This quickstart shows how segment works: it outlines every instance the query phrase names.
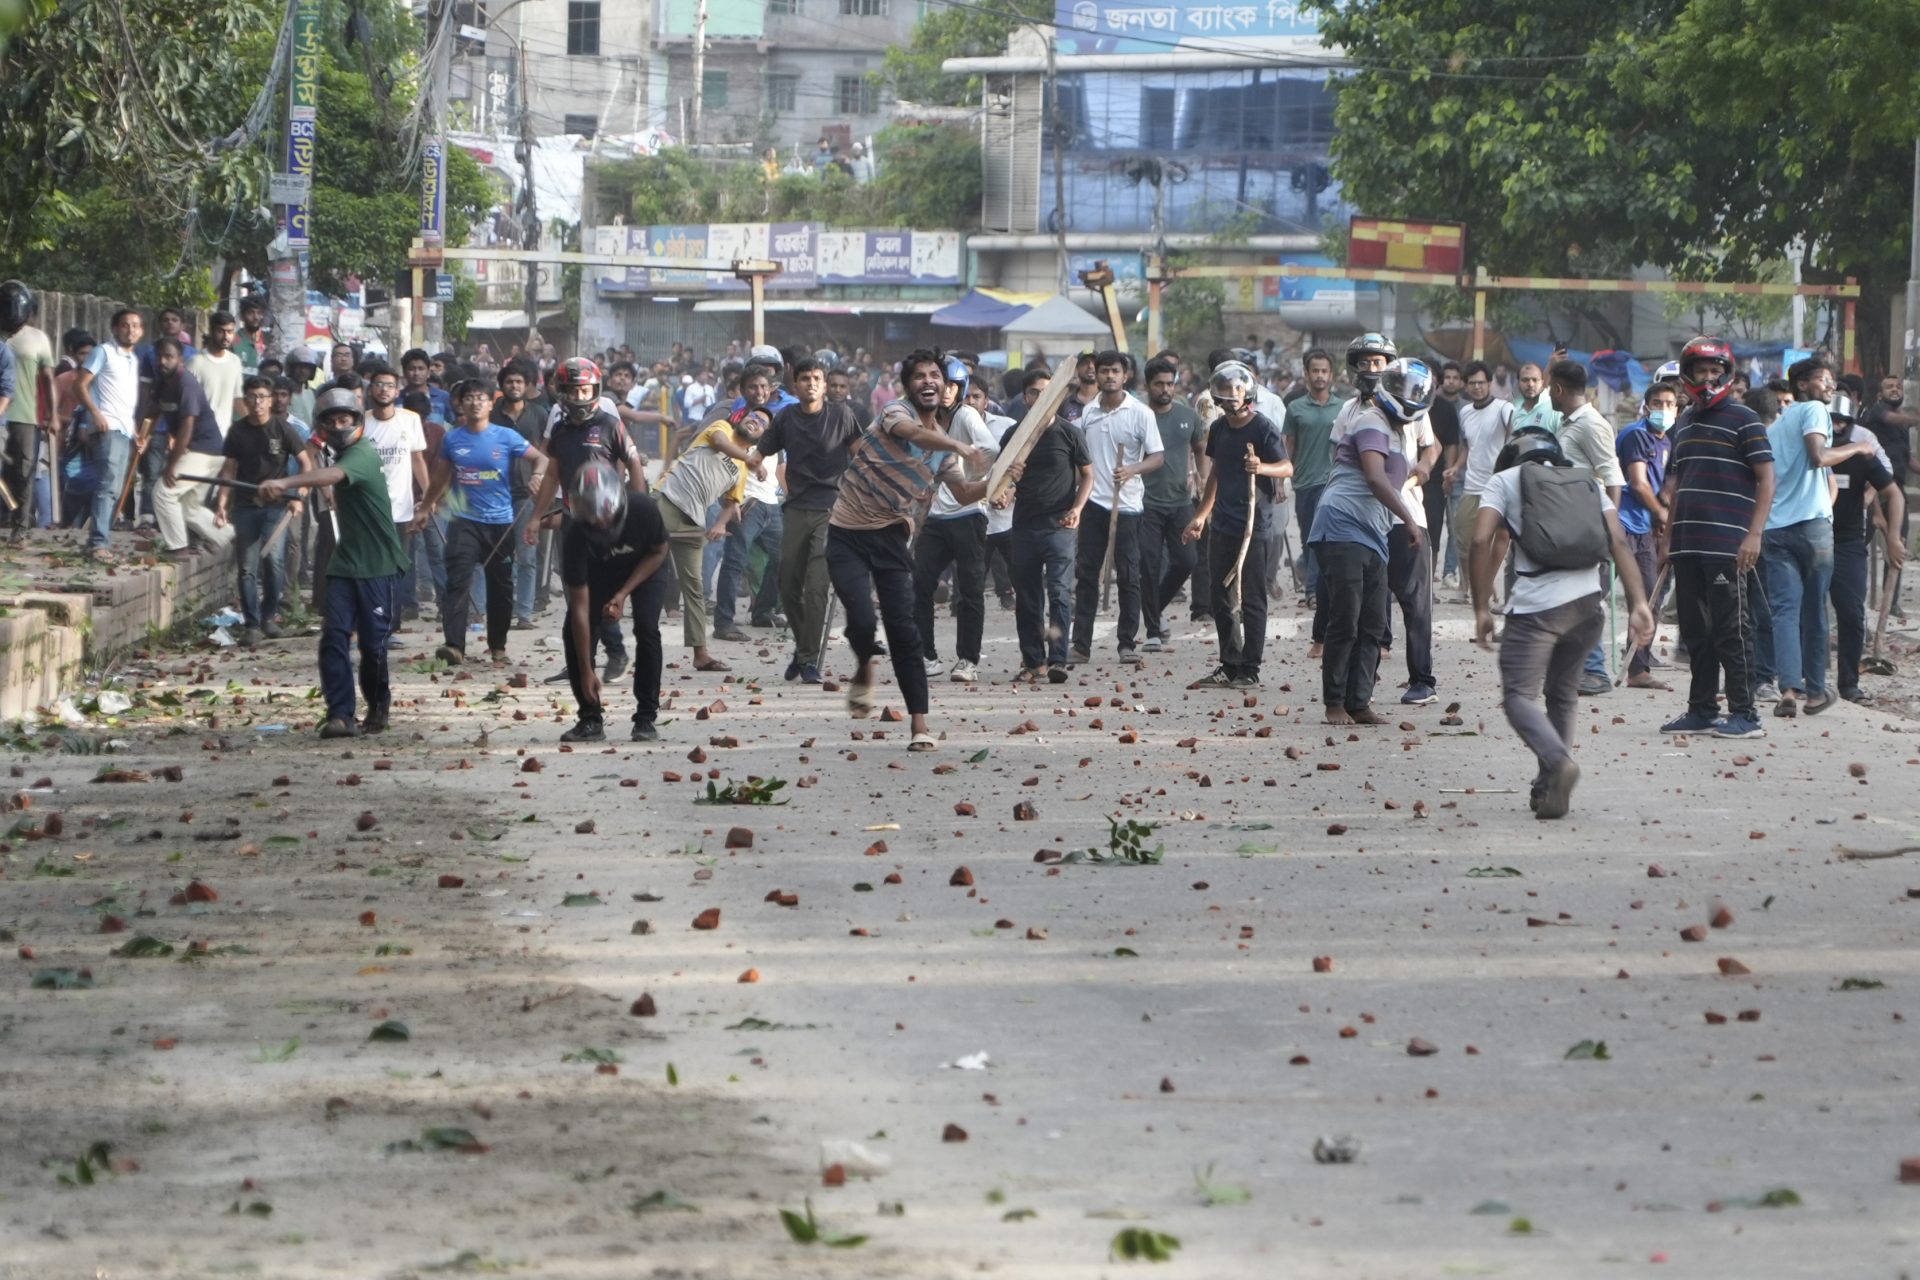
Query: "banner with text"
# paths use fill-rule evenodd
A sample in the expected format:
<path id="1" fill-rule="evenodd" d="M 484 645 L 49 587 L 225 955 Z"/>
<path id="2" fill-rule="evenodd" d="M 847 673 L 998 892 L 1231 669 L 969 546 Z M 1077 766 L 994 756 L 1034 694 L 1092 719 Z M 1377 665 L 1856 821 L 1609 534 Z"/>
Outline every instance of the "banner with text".
<path id="1" fill-rule="evenodd" d="M 814 223 L 682 225 L 636 228 L 596 227 L 593 251 L 605 254 L 625 253 L 724 264 L 750 259 L 772 260 L 783 269 L 767 283 L 770 291 L 811 289 L 819 285 L 958 285 L 961 281 L 961 234 L 956 231 L 829 231 Z M 665 267 L 596 267 L 596 286 L 603 292 L 744 291 L 746 285 L 725 272 Z"/>

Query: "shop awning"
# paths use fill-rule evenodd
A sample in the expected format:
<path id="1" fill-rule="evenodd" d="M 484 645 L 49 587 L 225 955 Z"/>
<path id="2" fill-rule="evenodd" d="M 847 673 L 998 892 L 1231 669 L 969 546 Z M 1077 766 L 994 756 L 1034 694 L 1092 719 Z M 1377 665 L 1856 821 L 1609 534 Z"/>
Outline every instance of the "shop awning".
<path id="1" fill-rule="evenodd" d="M 1051 295 L 1044 293 L 1025 293 L 997 289 L 975 288 L 957 301 L 932 313 L 932 324 L 950 327 L 997 329 L 1020 318 Z"/>
<path id="2" fill-rule="evenodd" d="M 932 315 L 948 304 L 938 300 L 862 299 L 769 299 L 763 304 L 766 313 L 801 313 L 817 315 Z M 693 311 L 705 313 L 748 313 L 751 309 L 750 298 L 726 298 L 701 301 L 694 305 Z"/>

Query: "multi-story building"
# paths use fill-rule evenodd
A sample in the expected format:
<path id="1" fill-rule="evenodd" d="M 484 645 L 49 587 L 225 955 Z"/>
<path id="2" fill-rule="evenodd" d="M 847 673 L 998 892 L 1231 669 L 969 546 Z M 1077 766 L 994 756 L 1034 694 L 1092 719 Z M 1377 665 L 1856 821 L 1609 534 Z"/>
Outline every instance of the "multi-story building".
<path id="1" fill-rule="evenodd" d="M 462 0 L 454 5 L 454 19 L 468 36 L 459 41 L 452 68 L 450 113 L 454 127 L 502 138 L 519 136 L 522 86 L 535 136 L 637 133 L 660 123 L 653 112 L 651 30 L 653 6 L 649 0 L 512 0 L 473 4 Z"/>

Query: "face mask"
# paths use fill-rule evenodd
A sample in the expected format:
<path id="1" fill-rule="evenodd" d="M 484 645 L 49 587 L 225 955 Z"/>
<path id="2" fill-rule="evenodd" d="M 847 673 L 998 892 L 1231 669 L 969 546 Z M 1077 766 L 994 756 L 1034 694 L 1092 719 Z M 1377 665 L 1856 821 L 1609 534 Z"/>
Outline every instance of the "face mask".
<path id="1" fill-rule="evenodd" d="M 1648 417 L 1648 426 L 1657 433 L 1664 433 L 1672 427 L 1677 417 L 1677 410 L 1669 408 L 1649 410 Z"/>

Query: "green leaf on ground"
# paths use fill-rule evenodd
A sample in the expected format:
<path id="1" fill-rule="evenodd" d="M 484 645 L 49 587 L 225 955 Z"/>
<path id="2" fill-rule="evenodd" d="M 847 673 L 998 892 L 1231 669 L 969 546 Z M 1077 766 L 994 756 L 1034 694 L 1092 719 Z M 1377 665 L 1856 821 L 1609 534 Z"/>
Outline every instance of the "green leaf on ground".
<path id="1" fill-rule="evenodd" d="M 74 989 L 91 989 L 96 986 L 92 975 L 72 968 L 50 968 L 36 971 L 31 980 L 31 989 L 63 990 Z"/>
<path id="2" fill-rule="evenodd" d="M 375 1026 L 369 1033 L 368 1040 L 376 1042 L 402 1042 L 409 1041 L 411 1036 L 410 1029 L 405 1023 L 389 1018 Z"/>
<path id="3" fill-rule="evenodd" d="M 1250 1190 L 1244 1187 L 1214 1181 L 1214 1166 L 1210 1164 L 1203 1169 L 1195 1169 L 1194 1174 L 1195 1185 L 1200 1194 L 1204 1205 L 1212 1207 L 1246 1204 L 1252 1198 Z"/>
<path id="4" fill-rule="evenodd" d="M 661 1189 L 635 1200 L 630 1206 L 630 1210 L 637 1215 L 652 1212 L 684 1212 L 697 1213 L 701 1212 L 698 1206 L 684 1200 L 665 1190 Z"/>
<path id="5" fill-rule="evenodd" d="M 1468 869 L 1467 878 L 1519 878 L 1523 874 L 1519 869 L 1509 866 L 1488 866 Z"/>
<path id="6" fill-rule="evenodd" d="M 1883 989 L 1887 984 L 1882 980 L 1850 976 L 1843 979 L 1834 990 L 1842 992 Z"/>
<path id="7" fill-rule="evenodd" d="M 227 1211 L 231 1215 L 245 1214 L 261 1218 L 270 1217 L 273 1211 L 273 1207 L 270 1203 L 263 1201 L 253 1201 L 243 1206 L 239 1200 L 235 1200 Z"/>
<path id="8" fill-rule="evenodd" d="M 1139 953 L 1132 948 L 1122 946 L 1115 948 L 1112 954 L 1116 958 L 1138 958 Z"/>
<path id="9" fill-rule="evenodd" d="M 1280 845 L 1264 845 L 1251 841 L 1246 841 L 1237 846 L 1236 852 L 1243 857 L 1251 857 L 1257 855 L 1267 855 L 1279 853 Z"/>
<path id="10" fill-rule="evenodd" d="M 563 1054 L 562 1062 L 587 1062 L 599 1065 L 615 1065 L 623 1063 L 625 1059 L 614 1050 L 588 1046 Z"/>
<path id="11" fill-rule="evenodd" d="M 1603 1061 L 1612 1060 L 1605 1041 L 1583 1040 L 1570 1048 L 1563 1056 L 1563 1060 L 1586 1060 Z"/>
<path id="12" fill-rule="evenodd" d="M 269 1063 L 284 1062 L 290 1060 L 298 1050 L 301 1043 L 299 1037 L 294 1037 L 277 1046 L 260 1045 L 253 1061 L 260 1063 Z"/>
<path id="13" fill-rule="evenodd" d="M 414 953 L 410 946 L 392 943 L 383 943 L 378 946 L 374 953 L 375 957 L 410 956 Z"/>
<path id="14" fill-rule="evenodd" d="M 597 894 L 587 893 L 568 893 L 563 899 L 561 907 L 587 907 L 604 905 L 604 901 Z"/>
<path id="15" fill-rule="evenodd" d="M 52 859 L 43 854 L 34 864 L 31 870 L 33 875 L 37 876 L 66 878 L 74 876 L 76 871 L 72 864 Z"/>
<path id="16" fill-rule="evenodd" d="M 147 935 L 138 935 L 112 951 L 112 955 L 122 958 L 163 958 L 174 954 L 174 946 Z"/>
<path id="17" fill-rule="evenodd" d="M 1785 1187 L 1779 1187 L 1767 1191 L 1756 1197 L 1728 1197 L 1723 1203 L 1730 1208 L 1757 1209 L 1772 1209 L 1792 1207 L 1802 1207 L 1803 1201 L 1795 1190 Z"/>
<path id="18" fill-rule="evenodd" d="M 1178 1237 L 1142 1228 L 1128 1227 L 1117 1233 L 1110 1245 L 1109 1257 L 1130 1261 L 1168 1262 L 1172 1260 L 1172 1254 L 1182 1246 Z"/>
<path id="19" fill-rule="evenodd" d="M 1008 1211 L 1002 1215 L 1002 1222 L 1018 1222 L 1036 1218 L 1038 1215 L 1036 1210 L 1029 1208 L 1018 1208 Z"/>
<path id="20" fill-rule="evenodd" d="M 990 753 L 989 749 L 983 748 L 968 756 L 967 763 L 976 764 L 984 762 L 989 758 Z"/>
<path id="21" fill-rule="evenodd" d="M 1509 1222 L 1508 1234 L 1519 1235 L 1531 1235 L 1534 1231 L 1534 1227 L 1529 1218 L 1523 1217 L 1515 1217 Z"/>
<path id="22" fill-rule="evenodd" d="M 805 1204 L 805 1216 L 786 1209 L 779 1210 L 779 1215 L 789 1235 L 795 1242 L 805 1244 L 823 1244 L 831 1248 L 856 1248 L 867 1242 L 868 1237 L 864 1235 L 830 1236 L 823 1233 L 808 1199 Z"/>
<path id="23" fill-rule="evenodd" d="M 670 1062 L 666 1064 L 666 1075 L 667 1083 L 672 1087 L 677 1087 L 679 1084 L 679 1077 L 676 1067 Z"/>
<path id="24" fill-rule="evenodd" d="M 300 837 L 285 835 L 275 835 L 265 838 L 263 844 L 270 847 L 289 848 L 302 846 L 305 842 Z"/>

